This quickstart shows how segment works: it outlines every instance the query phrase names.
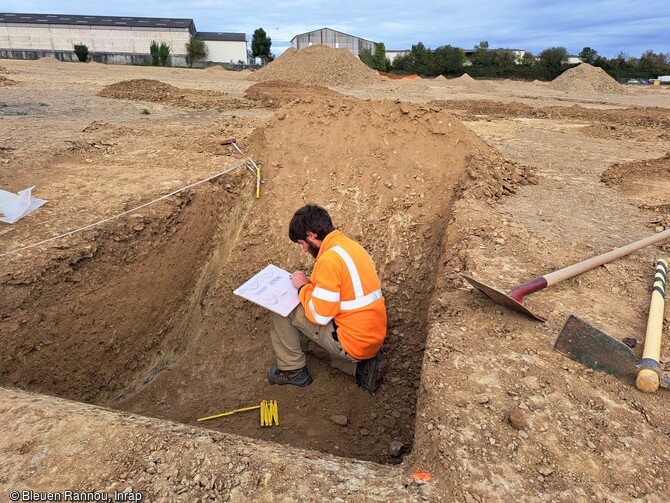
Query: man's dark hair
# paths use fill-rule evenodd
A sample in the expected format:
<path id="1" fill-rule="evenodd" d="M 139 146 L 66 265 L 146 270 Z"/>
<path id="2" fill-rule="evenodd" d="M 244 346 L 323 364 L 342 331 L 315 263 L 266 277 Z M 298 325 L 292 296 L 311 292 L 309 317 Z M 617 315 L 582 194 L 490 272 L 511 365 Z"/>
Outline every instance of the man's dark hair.
<path id="1" fill-rule="evenodd" d="M 290 240 L 297 243 L 300 240 L 305 240 L 307 236 L 307 232 L 312 232 L 316 234 L 318 240 L 322 241 L 334 228 L 331 218 L 327 211 L 323 208 L 319 206 L 310 204 L 303 207 L 296 211 L 289 225 L 289 236 Z"/>

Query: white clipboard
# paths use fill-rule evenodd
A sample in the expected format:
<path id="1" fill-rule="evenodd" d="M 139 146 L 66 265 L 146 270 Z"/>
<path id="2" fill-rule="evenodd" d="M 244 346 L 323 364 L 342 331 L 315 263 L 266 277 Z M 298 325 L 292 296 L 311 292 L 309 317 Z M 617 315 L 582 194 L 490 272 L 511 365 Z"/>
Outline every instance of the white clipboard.
<path id="1" fill-rule="evenodd" d="M 235 290 L 234 289 L 233 293 L 280 315 L 286 317 L 300 302 L 298 295 L 298 291 L 294 286 L 290 278 L 290 273 L 276 266 L 270 264 Z"/>

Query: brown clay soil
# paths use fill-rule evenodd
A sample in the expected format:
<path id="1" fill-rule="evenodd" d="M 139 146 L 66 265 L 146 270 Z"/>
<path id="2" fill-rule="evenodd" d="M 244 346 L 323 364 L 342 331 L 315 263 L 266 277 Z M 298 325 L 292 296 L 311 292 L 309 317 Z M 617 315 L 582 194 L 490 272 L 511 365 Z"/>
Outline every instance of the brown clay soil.
<path id="1" fill-rule="evenodd" d="M 262 500 L 295 501 L 667 501 L 670 484 L 665 468 L 670 460 L 668 391 L 642 395 L 632 384 L 586 368 L 552 350 L 553 342 L 570 312 L 617 339 L 635 337 L 641 354 L 655 258 L 670 254 L 669 244 L 648 248 L 532 295 L 524 304 L 549 318 L 543 325 L 498 306 L 468 286 L 459 274 L 466 273 L 501 290 L 670 227 L 669 149 L 670 91 L 636 87 L 625 93 L 556 90 L 531 83 L 501 81 L 467 92 L 457 83 L 359 81 L 346 53 L 338 53 L 336 84 L 266 79 L 256 85 L 235 72 L 62 63 L 52 60 L 2 62 L 17 83 L 1 92 L 0 188 L 16 192 L 30 186 L 49 203 L 21 221 L 0 227 L 0 414 L 4 426 L 0 444 L 0 489 L 140 491 L 148 501 Z M 377 264 L 388 307 L 390 332 L 383 351 L 390 367 L 380 390 L 371 396 L 321 360 L 307 357 L 314 383 L 305 389 L 270 386 L 265 377 L 272 360 L 267 312 L 233 295 L 231 291 L 269 262 L 290 270 L 309 270 L 312 261 L 287 239 L 287 225 L 294 210 L 310 201 L 326 206 L 338 227 L 365 245 Z M 199 423 L 196 418 L 260 403 L 265 398 L 279 401 L 280 426 L 261 429 L 255 411 Z M 255 181 L 236 149 L 218 143 L 230 137 L 262 168 L 261 198 L 254 199 Z M 20 252 L 13 251 L 125 212 L 129 214 Z M 138 210 L 132 209 L 228 169 L 232 171 Z M 660 366 L 670 372 L 667 314 Z M 417 480 L 416 469 L 430 474 L 431 481 Z"/>

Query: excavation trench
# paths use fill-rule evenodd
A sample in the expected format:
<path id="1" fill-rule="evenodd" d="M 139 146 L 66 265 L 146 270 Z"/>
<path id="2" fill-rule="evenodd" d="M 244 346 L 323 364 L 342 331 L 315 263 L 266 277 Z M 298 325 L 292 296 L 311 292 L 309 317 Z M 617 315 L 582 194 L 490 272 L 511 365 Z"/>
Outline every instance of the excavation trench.
<path id="1" fill-rule="evenodd" d="M 361 102 L 353 98 L 324 98 L 292 101 L 249 138 L 249 149 L 264 168 L 262 199 L 253 199 L 253 179 L 242 169 L 176 197 L 147 211 L 72 239 L 49 251 L 42 267 L 4 274 L 0 329 L 6 338 L 1 350 L 2 384 L 241 435 L 357 458 L 393 464 L 402 458 L 391 456 L 389 445 L 396 440 L 411 451 L 429 308 L 456 186 L 475 160 L 487 155 L 488 148 L 443 109 L 392 102 Z M 304 389 L 270 386 L 265 376 L 274 359 L 269 341 L 269 316 L 264 310 L 233 295 L 231 291 L 269 262 L 290 270 L 309 270 L 312 263 L 287 237 L 287 225 L 294 210 L 310 201 L 328 208 L 337 227 L 367 247 L 377 265 L 388 307 L 389 333 L 384 349 L 390 367 L 383 385 L 374 396 L 359 389 L 351 379 L 309 355 L 308 364 L 315 383 Z M 257 404 L 268 398 L 279 402 L 280 426 L 261 429 L 256 411 L 197 424 L 196 418 Z M 333 416 L 346 416 L 346 427 L 333 421 Z"/>

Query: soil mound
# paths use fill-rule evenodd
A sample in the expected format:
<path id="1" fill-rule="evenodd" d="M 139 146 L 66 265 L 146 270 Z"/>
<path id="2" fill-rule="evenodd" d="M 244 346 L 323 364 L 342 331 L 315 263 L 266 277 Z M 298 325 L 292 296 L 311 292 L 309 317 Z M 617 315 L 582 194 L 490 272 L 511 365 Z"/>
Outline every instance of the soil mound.
<path id="1" fill-rule="evenodd" d="M 466 86 L 468 91 L 468 92 L 479 93 L 484 93 L 497 91 L 496 90 L 495 86 L 487 82 L 475 81 L 475 82 Z"/>
<path id="2" fill-rule="evenodd" d="M 582 63 L 576 67 L 569 69 L 549 83 L 549 87 L 553 89 L 567 92 L 571 91 L 578 92 L 595 92 L 609 94 L 626 94 L 625 88 L 605 72 L 602 68 L 596 67 L 586 63 Z"/>
<path id="3" fill-rule="evenodd" d="M 227 70 L 223 67 L 220 65 L 212 65 L 214 66 L 210 66 L 205 69 L 208 72 L 226 72 L 229 70 Z"/>
<path id="4" fill-rule="evenodd" d="M 476 80 L 466 73 L 456 79 L 452 79 L 450 82 L 457 85 L 464 86 L 467 88 L 467 92 L 478 93 L 494 92 L 496 89 L 491 83 Z"/>
<path id="5" fill-rule="evenodd" d="M 457 84 L 460 85 L 468 85 L 473 83 L 476 82 L 469 74 L 465 73 L 463 75 L 457 78 L 453 79 L 451 79 L 451 83 Z"/>
<path id="6" fill-rule="evenodd" d="M 53 57 L 42 57 L 37 60 L 41 63 L 53 66 L 61 65 L 64 63 L 63 62 Z"/>
<path id="7" fill-rule="evenodd" d="M 15 85 L 16 83 L 16 81 L 0 75 L 0 86 L 8 86 Z"/>
<path id="8" fill-rule="evenodd" d="M 346 49 L 335 49 L 322 45 L 314 45 L 299 51 L 290 47 L 279 58 L 264 68 L 253 73 L 248 79 L 259 82 L 278 80 L 301 83 L 309 85 L 330 86 L 358 86 L 378 82 L 383 79 Z"/>
<path id="9" fill-rule="evenodd" d="M 624 163 L 615 163 L 601 174 L 601 181 L 611 188 L 615 189 L 645 209 L 657 210 L 657 218 L 651 222 L 662 227 L 659 231 L 670 227 L 670 152 L 667 152 L 664 157 Z"/>
<path id="10" fill-rule="evenodd" d="M 282 81 L 270 81 L 254 84 L 245 91 L 245 98 L 259 102 L 265 106 L 270 108 L 279 106 L 290 102 L 297 99 L 306 99 L 316 97 L 341 97 L 342 95 L 326 87 L 320 86 L 312 86 Z"/>
<path id="11" fill-rule="evenodd" d="M 438 75 L 434 80 L 434 81 L 438 81 L 442 82 L 447 81 L 446 77 L 443 75 Z"/>
<path id="12" fill-rule="evenodd" d="M 184 108 L 198 109 L 217 108 L 242 109 L 256 107 L 256 104 L 242 99 L 234 98 L 221 92 L 178 88 L 159 81 L 148 79 L 135 79 L 127 81 L 122 81 L 105 87 L 99 92 L 98 96 L 109 98 L 154 102 Z"/>

